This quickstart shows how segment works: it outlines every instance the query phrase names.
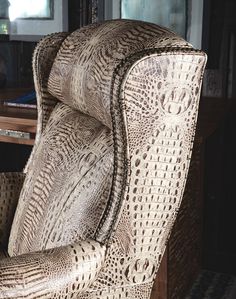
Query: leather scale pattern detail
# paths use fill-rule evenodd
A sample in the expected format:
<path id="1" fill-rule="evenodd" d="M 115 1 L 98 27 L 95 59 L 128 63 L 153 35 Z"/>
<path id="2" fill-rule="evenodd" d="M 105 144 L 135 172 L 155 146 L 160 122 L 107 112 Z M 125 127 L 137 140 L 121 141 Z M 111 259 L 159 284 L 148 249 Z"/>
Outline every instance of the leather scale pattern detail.
<path id="1" fill-rule="evenodd" d="M 189 48 L 190 46 L 187 42 L 170 31 L 150 23 L 145 23 L 140 21 L 122 20 L 116 20 L 87 26 L 70 34 L 64 41 L 58 52 L 51 71 L 48 82 L 48 88 L 50 93 L 56 98 L 72 107 L 92 116 L 111 128 L 112 124 L 110 109 L 111 83 L 114 70 L 119 64 L 124 59 L 128 56 L 144 49 L 169 47 L 167 46 Z"/>
<path id="2" fill-rule="evenodd" d="M 206 58 L 200 53 L 171 51 L 167 53 L 161 53 L 157 54 L 151 53 L 145 57 L 132 59 L 130 68 L 120 88 L 120 94 L 127 130 L 127 160 L 128 176 L 121 216 L 113 232 L 109 243 L 105 266 L 94 284 L 94 289 L 103 289 L 106 282 L 111 288 L 115 285 L 114 298 L 136 298 L 130 290 L 130 286 L 138 284 L 146 285 L 154 279 L 166 246 L 167 241 L 177 215 L 184 191 L 191 153 L 196 122 L 199 97 L 199 90 Z M 124 287 L 127 294 L 119 296 L 117 289 Z M 146 291 L 146 297 L 142 294 L 140 298 L 150 298 L 151 288 Z M 115 267 L 119 268 L 117 272 L 111 271 Z"/>
<path id="3" fill-rule="evenodd" d="M 49 77 L 48 86 L 50 93 L 63 102 L 70 106 L 94 117 L 102 122 L 109 127 L 113 127 L 114 140 L 117 142 L 114 145 L 115 157 L 111 200 L 107 208 L 106 217 L 103 217 L 104 222 L 99 228 L 99 235 L 98 240 L 105 241 L 115 219 L 117 214 L 126 182 L 126 175 L 127 177 L 125 146 L 126 142 L 125 131 L 121 113 L 122 108 L 119 107 L 119 94 L 113 89 L 112 84 L 115 70 L 121 62 L 125 62 L 128 57 L 135 53 L 140 52 L 145 56 L 145 51 L 152 49 L 159 49 L 160 51 L 170 47 L 173 49 L 180 47 L 183 49 L 191 49 L 191 45 L 171 31 L 153 24 L 139 21 L 125 20 L 115 20 L 89 26 L 85 27 L 70 34 L 64 41 L 58 52 Z"/>
<path id="4" fill-rule="evenodd" d="M 85 239 L 93 237 L 107 203 L 111 186 L 113 158 L 113 145 L 111 131 L 95 119 L 72 109 L 63 103 L 59 103 L 54 109 L 34 153 L 34 159 L 29 167 L 14 219 L 8 249 L 10 256 L 72 244 Z"/>
<path id="5" fill-rule="evenodd" d="M 25 175 L 22 173 L 12 172 L 7 173 L 0 173 L 0 250 L 7 250 L 8 240 L 9 236 L 15 211 L 18 201 L 20 192 L 24 181 Z"/>
<path id="6" fill-rule="evenodd" d="M 33 66 L 34 84 L 37 97 L 37 113 L 38 111 L 37 120 L 37 132 L 35 140 L 35 146 L 34 146 L 28 162 L 23 172 L 27 172 L 29 166 L 32 160 L 34 160 L 34 150 L 38 147 L 36 146 L 40 139 L 42 133 L 46 126 L 48 120 L 53 109 L 59 101 L 51 95 L 48 91 L 47 85 L 48 83 L 48 78 L 56 55 L 63 41 L 69 33 L 64 32 L 62 33 L 60 32 L 51 34 L 42 39 L 38 44 L 34 52 L 32 62 Z"/>
<path id="7" fill-rule="evenodd" d="M 185 41 L 168 30 L 146 22 L 126 20 L 115 20 L 89 26 L 69 34 L 58 34 L 47 38 L 40 43 L 34 59 L 34 74 L 41 110 L 41 125 L 34 150 L 27 167 L 27 174 L 13 223 L 8 252 L 15 257 L 0 260 L 0 298 L 50 298 L 111 299 L 148 299 L 163 253 L 180 205 L 186 181 L 194 136 L 202 78 L 206 60 L 205 53 L 195 50 Z M 80 241 L 89 238 L 97 241 Z"/>
<path id="8" fill-rule="evenodd" d="M 103 264 L 105 255 L 105 246 L 101 246 L 98 242 L 92 240 L 88 240 L 76 244 L 44 251 L 32 253 L 11 258 L 5 258 L 0 261 L 0 298 L 29 298 L 42 298 L 46 299 L 57 298 L 66 298 L 69 293 L 70 298 L 77 298 L 77 294 L 83 292 L 95 279 Z M 14 284 L 12 279 L 14 276 Z"/>

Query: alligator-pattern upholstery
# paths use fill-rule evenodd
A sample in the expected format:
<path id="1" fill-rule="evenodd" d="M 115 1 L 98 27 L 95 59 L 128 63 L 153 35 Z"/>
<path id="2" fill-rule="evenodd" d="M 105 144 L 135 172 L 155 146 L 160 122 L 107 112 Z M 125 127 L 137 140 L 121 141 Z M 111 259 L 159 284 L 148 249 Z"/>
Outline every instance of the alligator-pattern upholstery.
<path id="1" fill-rule="evenodd" d="M 34 154 L 34 159 L 29 167 L 12 226 L 11 237 L 9 243 L 9 252 L 12 256 L 71 244 L 93 237 L 102 215 L 108 199 L 111 185 L 113 160 L 113 144 L 111 130 L 95 119 L 72 109 L 62 103 L 58 103 L 51 115 Z"/>
<path id="2" fill-rule="evenodd" d="M 91 240 L 80 242 L 64 247 L 60 247 L 39 252 L 32 252 L 32 253 L 11 258 L 7 258 L 0 260 L 0 298 L 67 298 L 69 293 L 70 298 L 76 298 L 78 294 L 84 291 L 95 279 L 103 264 L 105 255 L 105 246 L 100 245 L 98 242 Z"/>
<path id="3" fill-rule="evenodd" d="M 65 39 L 60 48 L 53 64 L 48 81 L 48 90 L 54 97 L 78 110 L 94 117 L 99 120 L 107 126 L 112 128 L 112 117 L 110 108 L 111 84 L 115 69 L 123 59 L 127 59 L 132 54 L 145 50 L 156 48 L 160 49 L 168 46 L 177 47 L 190 48 L 190 45 L 184 40 L 167 30 L 150 23 L 137 22 L 126 20 L 117 20 L 112 22 L 105 22 L 102 24 L 94 24 L 73 32 Z"/>
<path id="4" fill-rule="evenodd" d="M 58 101 L 49 93 L 47 87 L 48 79 L 51 69 L 53 63 L 56 55 L 63 41 L 69 33 L 64 32 L 60 33 L 54 33 L 45 37 L 44 39 L 39 42 L 34 52 L 33 59 L 33 66 L 34 82 L 35 88 L 37 95 L 37 120 L 38 118 L 37 127 L 37 132 L 35 140 L 35 146 L 33 149 L 28 162 L 23 172 L 27 172 L 28 166 L 34 158 L 34 151 L 37 147 L 37 143 L 39 142 L 42 133 L 45 128 L 51 113 Z"/>
<path id="5" fill-rule="evenodd" d="M 200 56 L 186 55 L 170 53 L 167 57 L 155 54 L 140 60 L 130 70 L 122 87 L 122 92 L 121 96 L 126 115 L 129 148 L 127 150 L 129 160 L 125 163 L 129 166 L 128 183 L 123 196 L 127 200 L 123 202 L 122 213 L 115 230 L 112 233 L 109 243 L 109 248 L 106 259 L 106 264 L 95 283 L 95 289 L 102 290 L 105 281 L 111 287 L 116 286 L 112 298 L 149 298 L 153 279 L 161 261 L 171 229 L 179 209 L 185 185 L 193 139 L 198 101 L 195 96 L 199 91 L 199 80 L 201 80 L 201 70 L 204 65 L 204 59 Z M 153 101 L 153 105 L 147 101 L 148 92 L 155 94 L 153 99 L 158 99 L 158 102 Z M 135 287 L 128 287 L 137 284 L 144 291 L 137 295 Z M 185 84 L 177 85 L 174 81 L 183 77 Z M 133 113 L 135 104 L 141 108 L 138 113 Z M 116 274 L 112 269 L 119 264 L 119 270 Z M 149 113 L 142 107 L 149 104 Z M 170 71 L 174 65 L 175 72 Z M 140 88 L 142 82 L 145 89 Z M 122 291 L 122 287 L 126 289 L 126 293 Z M 166 82 L 162 79 L 166 76 Z M 180 70 L 178 74 L 176 67 Z"/>
<path id="6" fill-rule="evenodd" d="M 7 249 L 10 232 L 14 215 L 18 201 L 20 193 L 25 177 L 24 173 L 10 172 L 8 173 L 1 173 L 0 176 L 0 252 Z"/>
<path id="7" fill-rule="evenodd" d="M 0 260 L 0 298 L 38 298 L 123 299 L 148 299 L 169 236 L 181 203 L 190 161 L 196 122 L 202 77 L 206 61 L 205 53 L 193 49 L 191 45 L 170 31 L 146 22 L 126 20 L 116 20 L 88 26 L 70 34 L 55 34 L 44 39 L 36 49 L 34 57 L 34 74 L 39 107 L 39 125 L 35 147 L 26 168 L 26 176 L 13 223 L 8 250 L 11 257 Z M 79 254 L 73 250 L 80 247 Z M 14 267 L 18 273 L 12 273 Z"/>

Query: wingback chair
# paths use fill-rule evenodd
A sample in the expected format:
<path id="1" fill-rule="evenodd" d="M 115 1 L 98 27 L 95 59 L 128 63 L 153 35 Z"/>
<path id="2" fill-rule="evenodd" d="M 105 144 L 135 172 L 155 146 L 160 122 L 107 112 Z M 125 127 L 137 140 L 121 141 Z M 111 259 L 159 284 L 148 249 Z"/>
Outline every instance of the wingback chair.
<path id="1" fill-rule="evenodd" d="M 180 205 L 185 185 L 193 143 L 201 84 L 206 58 L 205 53 L 193 49 L 191 45 L 169 30 L 146 22 L 127 20 L 116 20 L 88 26 L 71 33 L 56 33 L 46 37 L 39 43 L 35 51 L 33 61 L 34 77 L 38 103 L 38 124 L 35 145 L 24 173 L 1 173 L 0 198 L 0 242 L 1 246 L 0 271 L 0 298 L 25 298 L 148 299 L 163 253 Z"/>

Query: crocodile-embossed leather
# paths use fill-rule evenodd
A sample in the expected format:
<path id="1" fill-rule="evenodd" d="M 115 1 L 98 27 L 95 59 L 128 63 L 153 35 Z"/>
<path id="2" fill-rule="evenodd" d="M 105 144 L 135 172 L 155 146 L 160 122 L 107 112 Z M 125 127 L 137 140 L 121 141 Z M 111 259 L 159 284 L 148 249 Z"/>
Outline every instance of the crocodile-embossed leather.
<path id="1" fill-rule="evenodd" d="M 124 201 L 121 202 L 121 214 L 114 226 L 109 241 L 109 247 L 106 258 L 106 264 L 100 273 L 98 278 L 92 286 L 93 290 L 100 290 L 102 294 L 105 284 L 109 287 L 116 286 L 116 290 L 110 292 L 112 298 L 149 298 L 152 284 L 159 266 L 174 222 L 179 209 L 184 189 L 188 170 L 195 126 L 199 96 L 199 87 L 206 58 L 199 53 L 172 51 L 164 53 L 151 54 L 137 59 L 132 65 L 120 87 L 120 97 L 125 115 L 124 119 L 126 126 L 127 137 L 126 160 L 127 182 L 123 195 Z M 102 234 L 98 231 L 97 239 L 103 240 L 103 229 Z M 112 271 L 117 264 L 118 272 Z M 104 294 L 102 298 L 110 298 Z"/>
<path id="2" fill-rule="evenodd" d="M 37 97 L 37 109 L 38 113 L 37 122 L 37 132 L 35 141 L 35 145 L 39 142 L 42 133 L 45 128 L 50 115 L 53 109 L 58 102 L 58 100 L 51 95 L 48 91 L 47 87 L 49 74 L 56 55 L 62 43 L 65 38 L 69 33 L 64 32 L 62 33 L 54 33 L 47 36 L 42 40 L 38 44 L 34 52 L 33 59 L 33 67 L 34 81 L 35 89 Z M 34 160 L 34 151 L 37 147 L 35 146 L 32 152 L 29 160 L 23 172 L 27 172 L 29 166 L 32 160 Z"/>
<path id="3" fill-rule="evenodd" d="M 112 117 L 110 109 L 111 83 L 115 69 L 122 60 L 137 52 L 147 49 L 154 48 L 175 47 L 190 48 L 190 45 L 184 40 L 168 30 L 152 24 L 138 21 L 124 20 L 118 20 L 90 25 L 74 32 L 67 37 L 62 44 L 55 59 L 49 78 L 48 83 L 49 92 L 61 101 L 79 110 L 96 118 L 109 127 L 112 127 Z"/>
<path id="4" fill-rule="evenodd" d="M 126 20 L 115 20 L 89 26 L 69 34 L 57 34 L 42 41 L 34 57 L 34 74 L 41 109 L 40 126 L 35 147 L 27 168 L 27 173 L 13 225 L 9 245 L 9 254 L 17 256 L 4 259 L 0 268 L 0 298 L 43 298 L 118 299 L 148 299 L 167 241 L 180 206 L 187 176 L 195 129 L 201 84 L 206 58 L 203 52 L 194 50 L 188 43 L 168 30 L 146 22 Z M 80 240 L 94 238 L 94 255 L 87 251 L 87 242 L 83 243 L 80 257 L 74 254 L 71 246 L 81 246 Z M 84 255 L 88 254 L 89 279 L 83 282 Z M 80 269 L 81 276 L 75 280 L 74 269 Z M 47 108 L 48 99 L 52 99 L 51 109 Z M 45 248 L 53 248 L 45 253 Z M 34 250 L 41 250 L 34 255 Z M 17 269 L 16 275 L 12 269 Z M 4 268 L 7 272 L 2 274 Z"/>
<path id="5" fill-rule="evenodd" d="M 59 103 L 54 109 L 49 119 L 46 127 L 34 152 L 34 159 L 29 166 L 12 227 L 11 235 L 8 248 L 10 256 L 67 245 L 89 238 L 93 237 L 101 218 L 108 199 L 111 186 L 113 159 L 113 145 L 111 131 L 95 119 L 72 109 L 63 103 Z"/>
<path id="6" fill-rule="evenodd" d="M 36 252 L 11 258 L 5 258 L 0 260 L 0 298 L 42 298 L 46 299 L 57 298 L 77 298 L 77 295 L 85 290 L 95 279 L 103 264 L 105 255 L 105 247 L 92 240 L 88 240 L 70 245 L 45 251 Z"/>
<path id="7" fill-rule="evenodd" d="M 24 181 L 25 175 L 22 173 L 12 172 L 7 173 L 0 173 L 0 249 L 7 249 L 8 241 L 9 236 L 15 211 L 19 197 L 20 192 Z"/>

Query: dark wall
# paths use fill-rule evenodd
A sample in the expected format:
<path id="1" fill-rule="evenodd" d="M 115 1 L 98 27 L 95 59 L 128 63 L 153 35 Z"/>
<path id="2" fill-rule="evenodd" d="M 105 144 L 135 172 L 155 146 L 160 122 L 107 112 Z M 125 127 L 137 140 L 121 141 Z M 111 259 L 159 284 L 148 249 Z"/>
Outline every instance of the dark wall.
<path id="1" fill-rule="evenodd" d="M 34 42 L 10 41 L 6 40 L 1 40 L 0 36 L 0 58 L 5 67 L 5 84 L 0 87 L 0 88 L 9 87 L 28 87 L 33 85 L 32 64 L 32 59 L 33 51 L 35 47 L 36 43 Z"/>
<path id="2" fill-rule="evenodd" d="M 204 254 L 204 267 L 212 270 L 236 274 L 236 245 L 235 236 L 236 220 L 235 213 L 236 209 L 235 190 L 236 148 L 236 136 L 234 131 L 236 126 L 236 105 L 233 105 L 220 126 L 212 136 L 206 141 L 205 166 L 205 207 Z"/>
<path id="3" fill-rule="evenodd" d="M 204 202 L 205 206 L 204 247 L 204 267 L 216 271 L 232 273 L 236 274 L 236 245 L 235 236 L 236 220 L 235 213 L 236 209 L 235 190 L 236 148 L 236 135 L 235 133 L 236 121 L 236 20 L 235 16 L 236 6 L 236 0 L 205 0 L 203 34 L 203 46 L 208 55 L 208 61 L 207 68 L 219 71 L 222 77 L 222 97 L 216 101 L 221 101 L 221 105 L 227 109 L 224 117 L 218 124 L 218 128 L 206 141 L 205 164 L 205 191 Z M 214 100 L 211 104 L 214 105 Z"/>
<path id="4" fill-rule="evenodd" d="M 0 142 L 0 172 L 17 172 L 22 171 L 30 155 L 32 148 L 32 146 L 25 145 L 15 144 Z"/>

